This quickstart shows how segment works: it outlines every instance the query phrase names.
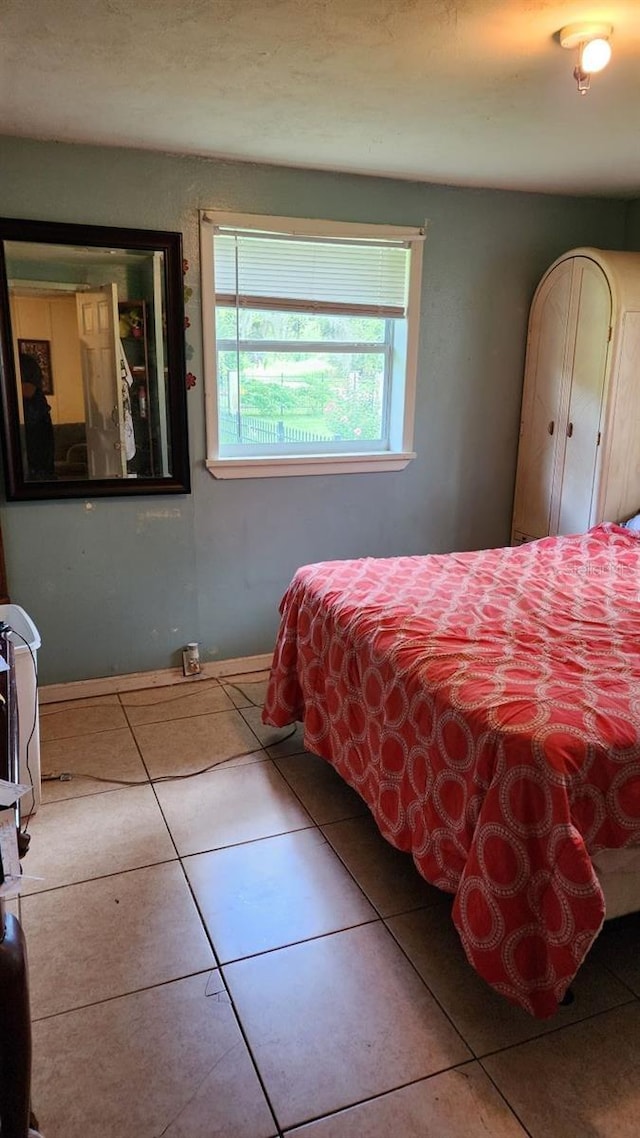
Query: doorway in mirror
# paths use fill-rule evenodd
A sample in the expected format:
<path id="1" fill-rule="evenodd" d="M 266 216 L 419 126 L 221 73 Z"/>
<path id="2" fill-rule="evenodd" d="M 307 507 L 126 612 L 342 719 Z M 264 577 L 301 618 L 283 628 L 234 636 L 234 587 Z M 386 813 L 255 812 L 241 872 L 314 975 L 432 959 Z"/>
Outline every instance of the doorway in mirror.
<path id="1" fill-rule="evenodd" d="M 0 306 L 0 349 L 5 465 L 9 498 L 61 497 L 189 491 L 187 436 L 181 238 L 179 234 L 0 220 L 0 284 L 7 302 Z"/>

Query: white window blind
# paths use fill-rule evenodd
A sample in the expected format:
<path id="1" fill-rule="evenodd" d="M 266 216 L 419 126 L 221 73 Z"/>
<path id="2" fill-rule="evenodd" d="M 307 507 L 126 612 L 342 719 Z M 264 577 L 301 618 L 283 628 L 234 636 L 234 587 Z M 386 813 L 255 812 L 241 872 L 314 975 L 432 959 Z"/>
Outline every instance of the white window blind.
<path id="1" fill-rule="evenodd" d="M 260 235 L 216 230 L 214 237 L 214 253 L 216 304 L 249 308 L 311 312 L 324 311 L 338 313 L 404 318 L 407 310 L 410 249 L 407 243 L 396 241 L 381 242 L 300 237 L 287 234 Z"/>

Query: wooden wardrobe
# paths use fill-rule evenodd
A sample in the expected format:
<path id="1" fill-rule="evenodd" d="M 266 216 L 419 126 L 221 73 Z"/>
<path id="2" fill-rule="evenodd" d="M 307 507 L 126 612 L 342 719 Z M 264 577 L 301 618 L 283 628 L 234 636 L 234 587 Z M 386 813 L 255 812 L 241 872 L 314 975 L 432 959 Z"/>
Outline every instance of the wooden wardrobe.
<path id="1" fill-rule="evenodd" d="M 537 288 L 531 308 L 527 347 L 512 533 L 513 544 L 550 535 L 582 532 L 601 521 L 621 521 L 640 510 L 640 254 L 581 248 L 566 253 L 551 266 Z"/>

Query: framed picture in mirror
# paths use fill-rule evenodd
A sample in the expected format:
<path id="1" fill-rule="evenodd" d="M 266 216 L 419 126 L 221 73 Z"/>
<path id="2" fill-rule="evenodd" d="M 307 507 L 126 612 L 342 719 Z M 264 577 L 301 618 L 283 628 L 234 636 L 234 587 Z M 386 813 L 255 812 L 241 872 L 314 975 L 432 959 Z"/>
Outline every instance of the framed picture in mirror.
<path id="1" fill-rule="evenodd" d="M 38 365 L 42 379 L 42 390 L 45 395 L 50 395 L 54 393 L 51 363 L 51 346 L 49 340 L 34 340 L 18 339 L 18 359 L 24 355 L 33 357 Z"/>
<path id="2" fill-rule="evenodd" d="M 2 443 L 7 499 L 14 500 L 175 493 L 190 492 L 186 403 L 182 237 L 181 233 L 0 219 L 0 387 Z"/>

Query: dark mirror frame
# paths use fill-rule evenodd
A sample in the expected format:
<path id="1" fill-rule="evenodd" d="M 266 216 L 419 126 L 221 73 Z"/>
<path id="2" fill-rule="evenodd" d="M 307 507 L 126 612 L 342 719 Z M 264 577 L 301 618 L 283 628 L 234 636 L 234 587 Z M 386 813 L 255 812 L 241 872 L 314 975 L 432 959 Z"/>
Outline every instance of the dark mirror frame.
<path id="1" fill-rule="evenodd" d="M 1 433 L 6 496 L 9 501 L 190 493 L 190 477 L 187 420 L 184 300 L 182 234 L 171 232 L 0 218 L 0 383 Z M 14 357 L 8 282 L 4 246 L 5 241 L 29 242 L 58 245 L 89 246 L 164 254 L 168 432 L 171 460 L 171 474 L 165 477 L 92 479 L 84 478 L 55 481 L 25 480 L 21 444 L 16 363 Z"/>

